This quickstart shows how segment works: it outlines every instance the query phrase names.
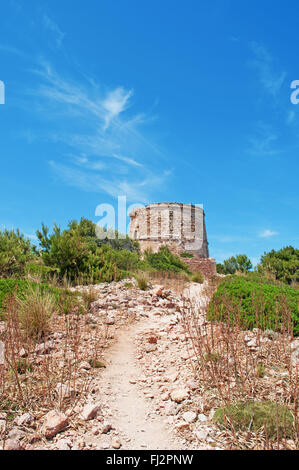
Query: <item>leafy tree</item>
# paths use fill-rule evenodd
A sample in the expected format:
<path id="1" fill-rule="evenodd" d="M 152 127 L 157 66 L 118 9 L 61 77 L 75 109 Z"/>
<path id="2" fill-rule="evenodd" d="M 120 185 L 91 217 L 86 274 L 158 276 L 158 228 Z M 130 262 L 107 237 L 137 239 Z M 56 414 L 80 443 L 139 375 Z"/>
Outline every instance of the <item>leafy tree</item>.
<path id="1" fill-rule="evenodd" d="M 265 274 L 272 274 L 276 279 L 289 284 L 293 282 L 299 282 L 299 250 L 291 246 L 287 246 L 277 251 L 273 250 L 267 253 L 265 252 L 261 259 L 260 263 L 257 268 L 260 273 Z"/>
<path id="2" fill-rule="evenodd" d="M 251 270 L 252 268 L 252 264 L 249 258 L 244 254 L 238 254 L 240 255 L 233 256 L 223 262 L 223 268 L 224 274 L 233 274 L 237 272 L 237 271 L 242 272 L 247 272 Z"/>
<path id="3" fill-rule="evenodd" d="M 217 263 L 216 265 L 216 269 L 218 274 L 226 274 L 224 265 L 220 263 Z"/>
<path id="4" fill-rule="evenodd" d="M 34 253 L 30 241 L 23 236 L 18 229 L 16 231 L 12 230 L 8 230 L 0 231 L 0 275 L 7 277 L 14 275 L 23 275 L 26 263 L 33 260 L 36 255 Z"/>
<path id="5" fill-rule="evenodd" d="M 82 218 L 79 222 L 74 220 L 69 223 L 67 229 L 63 231 L 54 224 L 53 233 L 49 235 L 49 229 L 42 224 L 42 231 L 37 231 L 37 236 L 40 242 L 41 250 L 41 254 L 45 265 L 58 268 L 61 278 L 65 276 L 72 281 L 79 279 L 83 282 L 111 281 L 121 278 L 123 274 L 120 272 L 126 269 L 131 269 L 138 263 L 138 246 L 127 237 L 123 239 L 118 239 L 118 233 L 115 234 L 115 239 L 110 239 L 109 234 L 104 238 L 98 238 L 96 225 L 88 219 Z M 126 245 L 129 249 L 123 249 Z"/>

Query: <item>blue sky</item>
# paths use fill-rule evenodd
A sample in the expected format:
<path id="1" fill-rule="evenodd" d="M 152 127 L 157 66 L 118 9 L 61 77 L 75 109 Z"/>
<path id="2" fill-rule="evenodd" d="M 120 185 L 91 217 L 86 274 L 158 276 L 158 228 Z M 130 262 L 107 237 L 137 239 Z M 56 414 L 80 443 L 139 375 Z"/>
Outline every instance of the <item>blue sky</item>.
<path id="1" fill-rule="evenodd" d="M 263 252 L 291 244 L 298 247 L 298 195 L 299 107 L 290 102 L 291 82 L 299 78 L 298 43 L 298 5 L 297 1 L 216 0 L 162 0 L 58 0 L 8 0 L 1 3 L 0 26 L 0 78 L 6 85 L 5 105 L 0 105 L 0 149 L 1 161 L 0 184 L 0 227 L 18 227 L 30 237 L 43 222 L 52 226 L 54 220 L 63 227 L 72 219 L 84 216 L 96 221 L 95 210 L 100 203 L 115 204 L 117 195 L 127 195 L 128 204 L 173 201 L 203 204 L 205 209 L 210 253 L 218 262 L 236 253 L 245 253 L 256 263 Z"/>

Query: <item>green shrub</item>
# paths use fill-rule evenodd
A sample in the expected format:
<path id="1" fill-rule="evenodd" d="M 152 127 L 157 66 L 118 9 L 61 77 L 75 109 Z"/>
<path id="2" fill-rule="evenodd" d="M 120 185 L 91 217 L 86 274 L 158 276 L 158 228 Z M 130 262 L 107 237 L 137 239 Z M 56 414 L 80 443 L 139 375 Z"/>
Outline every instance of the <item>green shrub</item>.
<path id="1" fill-rule="evenodd" d="M 188 266 L 183 263 L 180 258 L 172 253 L 167 246 L 162 246 L 157 253 L 153 253 L 149 250 L 145 251 L 144 256 L 145 266 L 144 264 L 145 269 L 147 264 L 151 268 L 152 268 L 156 271 L 188 272 L 189 274 L 189 270 Z"/>
<path id="2" fill-rule="evenodd" d="M 186 252 L 184 252 L 180 254 L 181 257 L 186 258 L 193 258 L 194 256 L 193 254 Z"/>
<path id="3" fill-rule="evenodd" d="M 299 335 L 299 291 L 285 286 L 278 286 L 250 280 L 245 276 L 230 276 L 220 283 L 209 305 L 208 314 L 208 319 L 235 323 L 236 321 L 244 329 L 251 329 L 257 327 L 263 329 L 270 329 L 276 331 L 280 331 L 282 327 L 287 330 L 292 326 L 294 335 Z"/>
<path id="4" fill-rule="evenodd" d="M 203 274 L 199 271 L 196 271 L 198 272 L 192 274 L 191 277 L 191 281 L 193 282 L 202 284 L 204 282 L 204 278 Z"/>
<path id="5" fill-rule="evenodd" d="M 265 275 L 272 274 L 274 278 L 290 285 L 293 282 L 299 282 L 299 249 L 296 249 L 291 246 L 289 246 L 277 251 L 273 250 L 269 252 L 264 254 L 261 258 L 260 264 L 257 266 L 259 272 Z"/>
<path id="6" fill-rule="evenodd" d="M 128 276 L 128 271 L 136 269 L 139 259 L 137 244 L 128 238 L 111 240 L 107 239 L 103 240 L 99 239 L 96 234 L 96 225 L 92 222 L 86 219 L 82 219 L 79 223 L 75 221 L 70 222 L 67 229 L 62 232 L 58 226 L 54 225 L 53 233 L 49 236 L 49 229 L 43 225 L 42 230 L 37 232 L 42 250 L 41 255 L 45 265 L 59 270 L 60 278 L 66 277 L 72 282 L 78 282 L 86 284 L 101 282 L 106 282 L 117 281 Z"/>
<path id="7" fill-rule="evenodd" d="M 134 284 L 130 282 L 126 282 L 124 286 L 128 289 L 130 289 L 134 287 L 133 285 Z"/>
<path id="8" fill-rule="evenodd" d="M 278 433 L 280 438 L 292 438 L 294 434 L 293 421 L 294 423 L 293 416 L 286 406 L 277 404 L 270 401 L 258 401 L 254 402 L 239 402 L 228 407 L 220 408 L 216 411 L 213 418 L 214 422 L 221 426 L 233 427 L 236 430 L 248 431 L 247 430 L 257 431 L 265 427 L 269 438 L 276 438 Z"/>
<path id="9" fill-rule="evenodd" d="M 0 276 L 7 277 L 16 275 L 21 276 L 24 274 L 24 269 L 26 264 L 34 259 L 35 255 L 29 240 L 28 240 L 18 231 L 10 230 L 0 231 Z"/>
<path id="10" fill-rule="evenodd" d="M 218 274 L 226 274 L 226 270 L 224 265 L 220 263 L 217 263 L 216 266 L 216 270 Z"/>
<path id="11" fill-rule="evenodd" d="M 84 305 L 87 311 L 89 311 L 92 303 L 99 299 L 99 295 L 98 293 L 94 288 L 90 287 L 88 289 L 83 291 L 79 294 L 82 298 L 84 303 Z"/>

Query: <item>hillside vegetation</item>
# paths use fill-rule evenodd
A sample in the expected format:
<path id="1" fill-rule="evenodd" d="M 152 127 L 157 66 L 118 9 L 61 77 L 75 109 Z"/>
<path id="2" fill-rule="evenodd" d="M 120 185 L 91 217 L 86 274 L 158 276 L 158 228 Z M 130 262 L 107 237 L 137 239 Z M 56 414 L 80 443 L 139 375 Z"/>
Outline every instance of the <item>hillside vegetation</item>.
<path id="1" fill-rule="evenodd" d="M 253 280 L 250 277 L 233 275 L 225 279 L 218 287 L 209 305 L 208 319 L 236 323 L 243 329 L 247 329 L 260 328 L 264 330 L 269 329 L 276 331 L 285 331 L 292 330 L 294 335 L 299 335 L 299 290 L 285 286 L 273 285 L 261 278 Z"/>

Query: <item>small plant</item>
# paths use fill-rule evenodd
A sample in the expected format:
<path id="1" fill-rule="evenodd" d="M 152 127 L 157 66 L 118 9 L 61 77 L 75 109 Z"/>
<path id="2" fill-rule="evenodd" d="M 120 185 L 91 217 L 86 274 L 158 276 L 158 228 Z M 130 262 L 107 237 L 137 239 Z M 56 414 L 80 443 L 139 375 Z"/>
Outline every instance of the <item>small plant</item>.
<path id="1" fill-rule="evenodd" d="M 136 275 L 136 279 L 139 289 L 145 291 L 148 287 L 148 280 L 144 273 L 143 273 Z"/>
<path id="2" fill-rule="evenodd" d="M 205 353 L 205 358 L 206 362 L 212 362 L 216 363 L 219 362 L 220 358 L 220 354 L 218 353 L 207 353 L 206 355 Z"/>
<path id="3" fill-rule="evenodd" d="M 30 372 L 34 369 L 33 368 L 32 364 L 28 362 L 28 360 L 23 359 L 19 359 L 14 366 L 15 370 L 21 375 L 27 373 L 25 372 Z"/>
<path id="4" fill-rule="evenodd" d="M 124 285 L 125 287 L 129 289 L 133 288 L 133 284 L 130 282 L 126 282 Z"/>
<path id="5" fill-rule="evenodd" d="M 276 438 L 278 433 L 282 437 L 292 438 L 294 434 L 293 423 L 293 416 L 287 407 L 270 401 L 253 401 L 251 402 L 239 402 L 228 407 L 220 408 L 215 412 L 213 419 L 216 423 L 222 427 L 227 426 L 236 430 L 248 430 L 257 431 L 264 428 L 269 438 Z"/>
<path id="6" fill-rule="evenodd" d="M 203 274 L 199 271 L 197 271 L 197 272 L 191 275 L 191 281 L 193 282 L 202 284 L 204 282 L 204 278 Z"/>
<path id="7" fill-rule="evenodd" d="M 56 304 L 54 296 L 50 293 L 42 293 L 39 289 L 29 288 L 26 292 L 23 298 L 17 298 L 18 310 L 18 316 L 22 327 L 28 336 L 35 340 L 39 340 L 45 336 L 49 331 L 49 322 L 56 309 Z"/>
<path id="8" fill-rule="evenodd" d="M 257 377 L 262 378 L 264 377 L 265 373 L 265 368 L 263 363 L 258 363 L 257 368 Z"/>
<path id="9" fill-rule="evenodd" d="M 184 252 L 180 254 L 181 257 L 186 258 L 192 258 L 194 257 L 193 254 L 186 252 Z"/>
<path id="10" fill-rule="evenodd" d="M 90 358 L 89 363 L 92 368 L 106 368 L 106 365 L 101 361 L 97 359 L 91 359 Z"/>

